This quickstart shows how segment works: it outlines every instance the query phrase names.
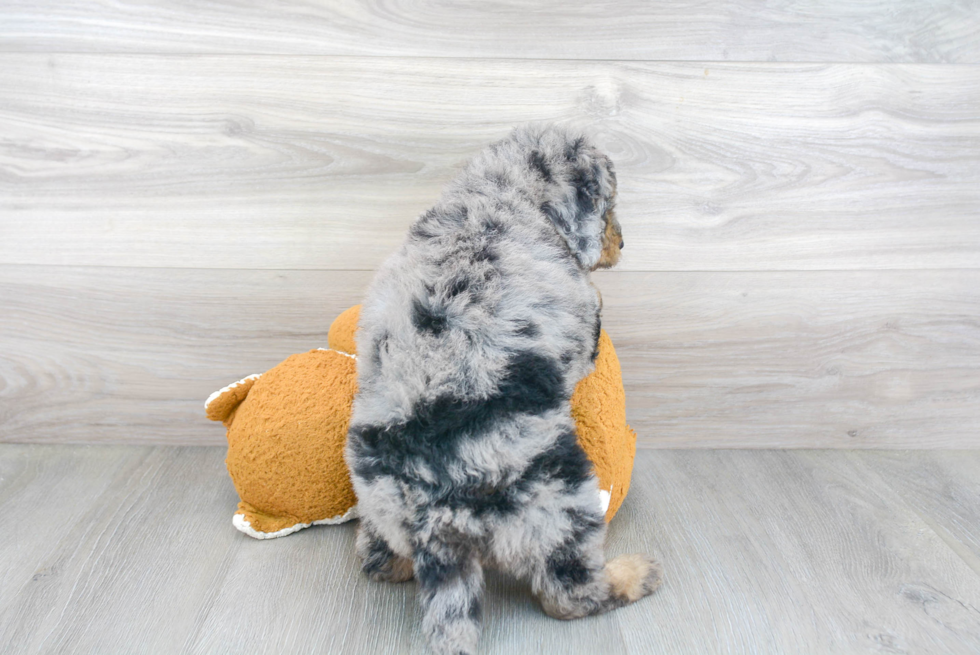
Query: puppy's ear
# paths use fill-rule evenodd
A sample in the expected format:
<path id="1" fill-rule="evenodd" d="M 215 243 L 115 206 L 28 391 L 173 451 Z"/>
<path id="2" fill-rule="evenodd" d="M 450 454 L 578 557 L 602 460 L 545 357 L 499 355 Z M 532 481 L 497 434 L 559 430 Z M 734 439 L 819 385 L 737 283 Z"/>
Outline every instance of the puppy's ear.
<path id="1" fill-rule="evenodd" d="M 569 248 L 582 267 L 589 270 L 594 269 L 601 258 L 605 225 L 604 216 L 611 203 L 615 188 L 615 173 L 610 159 L 589 145 L 581 137 L 570 140 L 565 150 L 567 161 L 567 183 L 561 190 L 561 198 L 554 202 L 544 202 L 542 209 L 568 244 Z"/>

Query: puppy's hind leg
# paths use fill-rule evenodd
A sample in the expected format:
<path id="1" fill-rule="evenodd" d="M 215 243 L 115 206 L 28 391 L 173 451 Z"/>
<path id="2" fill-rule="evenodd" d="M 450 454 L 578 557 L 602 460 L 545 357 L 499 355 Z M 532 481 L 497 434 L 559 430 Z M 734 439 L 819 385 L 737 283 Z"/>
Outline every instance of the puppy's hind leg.
<path id="1" fill-rule="evenodd" d="M 432 651 L 438 655 L 467 655 L 475 652 L 480 633 L 481 603 L 483 588 L 483 572 L 478 553 L 464 547 L 447 545 L 443 543 L 427 543 L 416 547 L 414 562 L 419 585 L 420 603 L 423 610 L 423 630 Z"/>
<path id="2" fill-rule="evenodd" d="M 370 526 L 366 520 L 362 519 L 357 531 L 356 548 L 357 552 L 362 561 L 362 571 L 375 581 L 398 583 L 411 580 L 413 576 L 413 568 L 411 560 L 398 555 L 392 551 L 388 545 Z"/>
<path id="3" fill-rule="evenodd" d="M 561 619 L 573 619 L 605 612 L 631 603 L 652 593 L 662 584 L 663 572 L 660 563 L 648 556 L 636 554 L 619 556 L 605 563 L 603 548 L 605 525 L 601 514 L 592 514 L 578 510 L 565 510 L 572 521 L 572 525 L 563 542 L 536 565 L 531 583 L 547 615 Z"/>

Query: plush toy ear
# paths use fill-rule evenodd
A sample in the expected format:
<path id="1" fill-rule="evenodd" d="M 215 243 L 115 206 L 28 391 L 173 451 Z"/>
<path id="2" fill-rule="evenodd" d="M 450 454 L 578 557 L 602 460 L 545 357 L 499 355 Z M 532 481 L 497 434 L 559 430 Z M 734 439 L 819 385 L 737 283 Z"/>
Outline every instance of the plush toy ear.
<path id="1" fill-rule="evenodd" d="M 356 355 L 356 348 L 354 335 L 357 330 L 361 305 L 355 305 L 342 313 L 335 319 L 330 328 L 328 335 L 328 348 L 335 350 L 351 355 Z"/>
<path id="2" fill-rule="evenodd" d="M 205 410 L 207 418 L 214 421 L 223 421 L 227 427 L 233 417 L 233 412 L 246 397 L 255 382 L 261 374 L 254 374 L 213 393 L 207 400 L 205 404 Z"/>

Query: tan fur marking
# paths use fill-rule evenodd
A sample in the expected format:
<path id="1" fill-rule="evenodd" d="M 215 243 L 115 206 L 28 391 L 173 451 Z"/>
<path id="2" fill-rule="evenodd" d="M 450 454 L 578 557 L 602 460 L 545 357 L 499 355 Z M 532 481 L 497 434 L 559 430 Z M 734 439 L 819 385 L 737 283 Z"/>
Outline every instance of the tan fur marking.
<path id="1" fill-rule="evenodd" d="M 662 569 L 659 563 L 643 555 L 635 554 L 618 556 L 607 563 L 605 568 L 614 595 L 627 600 L 633 602 L 653 592 L 662 582 Z"/>
<path id="2" fill-rule="evenodd" d="M 395 555 L 379 570 L 375 570 L 368 574 L 371 579 L 377 582 L 394 583 L 402 583 L 411 580 L 414 576 L 413 564 L 411 560 L 400 556 Z"/>
<path id="3" fill-rule="evenodd" d="M 549 617 L 561 620 L 573 620 L 585 616 L 584 606 L 564 605 L 559 604 L 555 599 L 545 597 L 541 597 L 540 600 L 543 610 Z"/>
<path id="4" fill-rule="evenodd" d="M 619 262 L 621 254 L 621 249 L 619 245 L 622 241 L 622 232 L 617 220 L 615 219 L 614 210 L 609 209 L 604 217 L 606 222 L 605 229 L 603 236 L 603 246 L 600 258 L 595 268 L 609 268 L 614 266 Z"/>
<path id="5" fill-rule="evenodd" d="M 393 583 L 399 583 L 408 581 L 412 579 L 414 574 L 412 561 L 406 557 L 396 556 L 390 561 L 390 572 L 386 580 Z"/>

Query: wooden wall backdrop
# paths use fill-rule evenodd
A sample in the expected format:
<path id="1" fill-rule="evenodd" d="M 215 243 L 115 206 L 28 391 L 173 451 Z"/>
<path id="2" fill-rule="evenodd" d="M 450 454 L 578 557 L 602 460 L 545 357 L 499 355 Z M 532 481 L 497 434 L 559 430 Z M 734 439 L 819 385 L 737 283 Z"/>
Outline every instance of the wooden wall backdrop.
<path id="1" fill-rule="evenodd" d="M 377 266 L 467 157 L 520 122 L 549 120 L 585 127 L 617 162 L 626 248 L 620 269 L 596 275 L 607 305 L 604 320 L 622 359 L 630 419 L 644 447 L 980 447 L 980 6 L 975 2 L 894 0 L 848 3 L 682 1 L 661 3 L 485 2 L 462 10 L 438 1 L 298 4 L 10 1 L 0 4 L 0 442 L 221 444 L 224 429 L 203 419 L 202 403 L 211 391 L 297 352 L 323 345 L 332 316 L 358 300 Z"/>

